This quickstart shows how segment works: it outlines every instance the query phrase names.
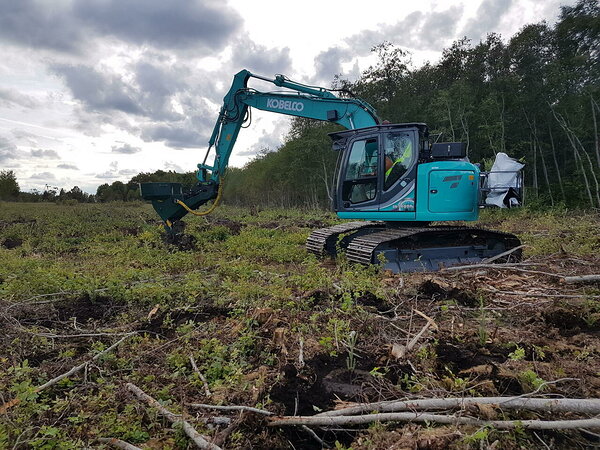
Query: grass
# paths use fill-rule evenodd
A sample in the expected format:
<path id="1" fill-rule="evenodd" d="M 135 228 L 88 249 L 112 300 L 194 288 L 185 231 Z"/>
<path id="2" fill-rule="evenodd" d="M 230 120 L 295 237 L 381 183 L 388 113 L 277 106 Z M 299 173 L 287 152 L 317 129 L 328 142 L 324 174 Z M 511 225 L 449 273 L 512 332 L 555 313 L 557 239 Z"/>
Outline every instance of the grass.
<path id="1" fill-rule="evenodd" d="M 304 250 L 304 241 L 312 229 L 338 223 L 332 214 L 323 211 L 263 210 L 223 207 L 206 219 L 189 218 L 186 232 L 194 238 L 194 250 L 181 250 L 163 242 L 161 226 L 150 206 L 140 203 L 87 204 L 71 205 L 0 203 L 0 327 L 0 386 L 5 386 L 0 403 L 18 396 L 22 401 L 0 420 L 0 447 L 41 449 L 99 447 L 94 438 L 113 437 L 158 448 L 187 448 L 186 438 L 164 426 L 151 410 L 145 410 L 123 390 L 126 382 L 135 383 L 176 413 L 189 401 L 258 405 L 277 413 L 304 412 L 333 407 L 335 395 L 319 384 L 328 377 L 339 383 L 363 383 L 391 397 L 405 395 L 404 390 L 426 392 L 446 389 L 483 396 L 492 385 L 534 389 L 539 381 L 566 375 L 597 369 L 589 362 L 598 358 L 594 341 L 589 341 L 576 359 L 569 340 L 566 355 L 582 366 L 557 364 L 555 343 L 543 338 L 545 331 L 523 325 L 528 315 L 516 308 L 504 314 L 486 310 L 496 299 L 488 294 L 477 309 L 421 292 L 422 281 L 439 276 L 430 274 L 390 275 L 374 267 L 353 266 L 342 259 L 325 263 Z M 543 259 L 562 252 L 592 263 L 600 248 L 597 215 L 562 211 L 537 212 L 523 211 L 483 211 L 482 225 L 515 233 L 528 245 L 525 255 Z M 245 424 L 230 437 L 227 448 L 265 447 L 286 448 L 292 440 L 298 448 L 308 444 L 311 438 Z M 414 370 L 389 357 L 390 343 L 407 343 L 401 328 L 413 335 L 423 326 L 423 319 L 409 314 L 414 307 L 437 319 L 440 330 L 425 337 L 411 358 Z M 115 343 L 118 333 L 134 331 L 138 334 L 88 369 L 39 394 L 32 389 Z M 597 310 L 588 302 L 578 306 L 560 307 L 548 314 L 547 323 L 566 317 L 579 329 L 592 333 L 598 328 Z M 490 387 L 463 368 L 473 356 L 464 349 L 481 351 L 506 368 Z M 451 280 L 459 289 L 481 295 L 481 286 L 510 280 L 457 275 Z M 526 342 L 520 348 L 544 348 L 544 362 L 531 361 L 507 342 Z M 329 442 L 360 448 L 361 434 L 337 435 L 325 434 Z M 204 385 L 188 362 L 193 355 L 214 396 L 204 399 Z M 511 290 L 530 288 L 532 279 L 519 281 Z M 209 436 L 215 432 L 199 421 L 196 428 Z M 579 289 L 583 298 L 598 291 L 586 287 Z M 299 362 L 299 342 L 303 342 L 304 367 Z M 390 431 L 383 426 L 379 438 L 365 432 L 376 441 Z M 66 337 L 82 333 L 97 335 L 89 337 Z M 500 324 L 502 331 L 492 330 L 492 324 Z M 391 309 L 398 317 L 388 321 Z"/>

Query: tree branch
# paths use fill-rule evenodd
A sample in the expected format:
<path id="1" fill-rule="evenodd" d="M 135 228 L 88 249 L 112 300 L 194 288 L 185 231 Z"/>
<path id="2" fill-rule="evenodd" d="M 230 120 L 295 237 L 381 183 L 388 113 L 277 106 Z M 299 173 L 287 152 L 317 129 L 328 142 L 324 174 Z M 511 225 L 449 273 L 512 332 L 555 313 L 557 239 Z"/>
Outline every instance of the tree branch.
<path id="1" fill-rule="evenodd" d="M 165 408 L 156 400 L 147 394 L 138 387 L 131 383 L 126 384 L 127 389 L 150 406 L 156 408 L 161 415 L 174 424 L 181 424 L 183 430 L 186 434 L 198 448 L 212 450 L 221 450 L 221 448 L 211 443 L 198 433 L 191 424 L 183 419 L 181 415 L 175 414 Z"/>

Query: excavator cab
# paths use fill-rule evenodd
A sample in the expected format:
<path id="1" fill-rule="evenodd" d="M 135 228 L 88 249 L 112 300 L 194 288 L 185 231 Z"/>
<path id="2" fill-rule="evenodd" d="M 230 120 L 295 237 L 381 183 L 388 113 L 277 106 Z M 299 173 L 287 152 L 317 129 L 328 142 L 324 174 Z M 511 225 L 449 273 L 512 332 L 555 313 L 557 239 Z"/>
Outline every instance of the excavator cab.
<path id="1" fill-rule="evenodd" d="M 335 191 L 333 196 L 334 210 L 339 213 L 372 213 L 389 210 L 406 212 L 405 220 L 415 220 L 415 208 L 414 193 L 417 162 L 422 149 L 427 141 L 427 127 L 423 124 L 397 124 L 395 125 L 380 125 L 359 130 L 350 130 L 330 134 L 334 150 L 340 151 L 336 170 Z"/>

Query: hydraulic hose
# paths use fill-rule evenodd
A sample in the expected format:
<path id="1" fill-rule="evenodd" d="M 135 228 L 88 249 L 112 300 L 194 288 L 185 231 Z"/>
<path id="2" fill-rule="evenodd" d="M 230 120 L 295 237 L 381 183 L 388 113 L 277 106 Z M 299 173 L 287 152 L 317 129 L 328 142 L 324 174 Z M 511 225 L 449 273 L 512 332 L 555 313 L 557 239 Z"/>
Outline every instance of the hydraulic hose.
<path id="1" fill-rule="evenodd" d="M 222 197 L 223 189 L 223 181 L 220 182 L 218 189 L 217 196 L 212 206 L 208 209 L 204 211 L 199 212 L 192 209 L 181 200 L 177 200 L 176 203 L 183 207 L 187 212 L 193 215 L 198 216 L 204 216 L 208 215 L 214 211 L 220 202 Z"/>

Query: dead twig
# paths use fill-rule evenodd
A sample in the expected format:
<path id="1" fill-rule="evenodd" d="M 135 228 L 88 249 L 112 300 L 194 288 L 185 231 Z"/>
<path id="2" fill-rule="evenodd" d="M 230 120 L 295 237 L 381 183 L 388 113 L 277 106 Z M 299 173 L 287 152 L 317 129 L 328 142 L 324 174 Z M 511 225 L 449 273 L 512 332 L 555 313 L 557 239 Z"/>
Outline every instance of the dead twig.
<path id="1" fill-rule="evenodd" d="M 175 414 L 165 408 L 156 400 L 147 394 L 138 387 L 131 383 L 127 383 L 126 388 L 141 400 L 158 410 L 159 414 L 175 425 L 180 424 L 183 430 L 186 434 L 198 448 L 212 450 L 222 450 L 219 446 L 213 444 L 207 440 L 195 430 L 191 424 L 183 419 L 181 415 Z"/>
<path id="2" fill-rule="evenodd" d="M 137 333 L 129 333 L 114 344 L 97 354 L 87 361 L 52 379 L 42 385 L 38 386 L 33 391 L 37 393 L 56 384 L 60 381 L 78 372 L 87 367 L 88 364 L 97 360 L 114 349 L 128 338 Z M 21 399 L 18 397 L 0 406 L 0 414 L 4 413 L 10 408 L 19 404 Z"/>
<path id="3" fill-rule="evenodd" d="M 521 272 L 548 276 L 561 279 L 565 277 L 562 275 L 548 272 L 526 269 L 517 266 L 517 264 L 472 264 L 474 265 L 469 265 L 449 267 L 442 269 L 441 272 L 459 271 L 476 269 L 483 268 L 501 270 L 509 270 Z"/>
<path id="4" fill-rule="evenodd" d="M 505 291 L 493 289 L 484 289 L 484 291 L 497 294 L 501 294 L 506 295 L 527 297 L 552 298 L 584 298 L 582 297 L 591 298 L 600 298 L 600 296 L 596 295 L 590 295 L 582 294 L 578 295 L 572 294 L 559 294 L 539 293 L 535 293 L 516 291 Z"/>
<path id="5" fill-rule="evenodd" d="M 194 408 L 212 409 L 216 410 L 229 411 L 242 411 L 251 412 L 263 415 L 273 415 L 273 413 L 269 411 L 252 407 L 240 405 L 233 405 L 229 406 L 215 405 L 196 403 L 188 403 L 187 406 Z"/>
<path id="6" fill-rule="evenodd" d="M 482 263 L 485 264 L 490 263 L 505 256 L 507 256 L 527 246 L 524 244 L 519 246 L 518 246 L 501 253 L 495 256 L 482 260 Z"/>
<path id="7" fill-rule="evenodd" d="M 305 425 L 302 425 L 301 428 L 305 431 L 316 441 L 320 444 L 322 448 L 330 448 L 312 429 Z"/>
<path id="8" fill-rule="evenodd" d="M 101 443 L 110 445 L 116 448 L 122 449 L 125 450 L 142 450 L 142 449 L 127 442 L 116 438 L 97 438 L 97 441 Z"/>
<path id="9" fill-rule="evenodd" d="M 210 389 L 209 390 L 209 385 L 206 379 L 203 375 L 198 368 L 196 363 L 195 360 L 191 354 L 189 357 L 189 359 L 193 369 L 196 373 L 202 382 L 203 384 L 205 393 L 208 398 L 212 395 Z"/>

